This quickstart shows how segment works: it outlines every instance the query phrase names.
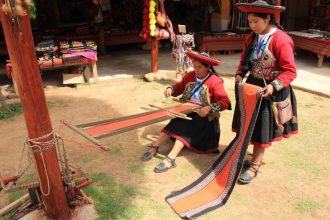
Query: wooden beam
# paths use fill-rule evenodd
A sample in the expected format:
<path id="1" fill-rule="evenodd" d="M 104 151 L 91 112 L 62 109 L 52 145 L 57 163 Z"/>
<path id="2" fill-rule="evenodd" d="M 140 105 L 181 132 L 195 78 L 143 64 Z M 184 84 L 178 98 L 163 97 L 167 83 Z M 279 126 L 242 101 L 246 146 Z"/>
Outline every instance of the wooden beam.
<path id="1" fill-rule="evenodd" d="M 45 207 L 45 211 L 48 217 L 58 219 L 68 219 L 70 214 L 61 176 L 57 155 L 54 141 L 47 145 L 43 144 L 54 139 L 53 134 L 53 129 L 51 123 L 39 68 L 36 56 L 30 21 L 29 16 L 12 16 L 9 14 L 4 14 L 3 10 L 0 11 L 1 22 L 8 52 L 12 65 L 13 70 L 15 73 L 15 81 L 19 92 L 19 96 L 24 110 L 24 114 L 29 140 L 40 138 L 40 143 L 36 143 L 32 150 L 40 150 L 34 152 L 35 161 L 38 175 L 40 180 L 40 186 L 44 193 L 42 197 Z"/>
<path id="2" fill-rule="evenodd" d="M 25 203 L 25 202 L 29 200 L 29 194 L 26 194 L 24 195 L 15 201 L 4 207 L 0 210 L 0 216 L 6 215 L 8 213 L 14 209 Z"/>

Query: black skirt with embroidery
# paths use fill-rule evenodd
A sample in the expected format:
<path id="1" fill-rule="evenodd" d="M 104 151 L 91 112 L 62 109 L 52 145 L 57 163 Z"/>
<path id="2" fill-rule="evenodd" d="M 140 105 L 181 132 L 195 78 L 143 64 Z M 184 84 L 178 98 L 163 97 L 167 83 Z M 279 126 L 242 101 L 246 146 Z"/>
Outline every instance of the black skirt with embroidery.
<path id="1" fill-rule="evenodd" d="M 290 95 L 291 99 L 292 109 L 294 117 L 289 121 L 283 124 L 284 129 L 283 134 L 277 127 L 272 109 L 272 105 L 270 100 L 266 99 L 262 100 L 257 119 L 253 132 L 250 143 L 261 147 L 266 148 L 272 145 L 272 142 L 279 141 L 284 138 L 288 138 L 292 135 L 298 133 L 297 110 L 297 103 L 295 95 L 293 90 L 290 85 L 279 91 L 274 91 L 273 95 L 275 102 L 283 101 Z M 232 130 L 236 132 L 238 130 L 239 120 L 240 120 L 239 115 L 237 103 L 236 103 L 234 115 L 232 123 Z M 246 81 L 248 83 L 262 87 L 264 87 L 264 83 L 262 79 L 258 79 L 251 75 L 250 74 Z"/>
<path id="2" fill-rule="evenodd" d="M 162 131 L 167 134 L 174 138 L 179 140 L 185 144 L 188 148 L 195 152 L 200 153 L 206 153 L 217 152 L 219 143 L 220 135 L 220 129 L 219 118 L 215 118 L 210 122 L 207 117 L 201 117 L 196 113 L 193 112 L 186 115 L 192 118 L 192 120 L 187 120 L 179 118 L 172 119 L 169 124 L 164 127 Z"/>

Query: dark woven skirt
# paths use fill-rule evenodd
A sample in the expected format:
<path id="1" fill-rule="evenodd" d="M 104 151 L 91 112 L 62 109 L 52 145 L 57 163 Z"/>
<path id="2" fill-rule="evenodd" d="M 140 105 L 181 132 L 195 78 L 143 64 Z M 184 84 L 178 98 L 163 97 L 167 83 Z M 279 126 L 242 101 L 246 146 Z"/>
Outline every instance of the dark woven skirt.
<path id="1" fill-rule="evenodd" d="M 266 148 L 272 145 L 272 142 L 276 141 L 280 141 L 283 137 L 288 138 L 293 134 L 298 133 L 297 112 L 297 105 L 296 98 L 294 92 L 290 86 L 289 86 L 277 92 L 274 91 L 273 95 L 276 102 L 285 100 L 290 94 L 292 107 L 294 118 L 284 124 L 283 123 L 284 129 L 283 133 L 280 132 L 276 125 L 274 115 L 271 106 L 271 101 L 266 99 L 262 100 L 256 123 L 252 134 L 251 143 L 260 147 Z M 232 126 L 233 131 L 237 131 L 239 124 L 239 111 L 236 103 Z M 251 75 L 247 78 L 246 82 L 251 84 L 261 86 L 259 87 L 264 87 L 263 79 L 257 79 Z"/>
<path id="2" fill-rule="evenodd" d="M 220 133 L 220 129 L 219 118 L 216 118 L 211 121 L 209 121 L 207 117 L 201 117 L 196 113 L 193 112 L 188 114 L 187 116 L 192 118 L 192 120 L 186 120 L 178 118 L 172 119 L 169 124 L 164 127 L 162 131 L 167 134 L 174 138 L 179 140 L 185 144 L 189 148 L 193 151 L 199 153 L 204 153 L 217 152 L 219 143 Z"/>

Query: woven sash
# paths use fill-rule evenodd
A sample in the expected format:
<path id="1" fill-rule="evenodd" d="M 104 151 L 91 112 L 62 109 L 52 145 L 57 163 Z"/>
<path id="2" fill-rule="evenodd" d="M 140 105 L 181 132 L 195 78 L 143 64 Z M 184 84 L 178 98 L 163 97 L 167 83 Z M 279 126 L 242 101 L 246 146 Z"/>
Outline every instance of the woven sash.
<path id="1" fill-rule="evenodd" d="M 260 87 L 249 84 L 238 84 L 236 87 L 236 102 L 239 103 L 240 119 L 240 125 L 235 137 L 226 149 L 212 165 L 208 168 L 204 174 L 191 184 L 184 188 L 166 197 L 167 202 L 180 217 L 185 218 L 191 218 L 196 217 L 224 205 L 228 199 L 235 185 L 241 170 L 244 159 L 256 120 L 260 105 L 261 99 L 256 95 L 260 88 Z"/>

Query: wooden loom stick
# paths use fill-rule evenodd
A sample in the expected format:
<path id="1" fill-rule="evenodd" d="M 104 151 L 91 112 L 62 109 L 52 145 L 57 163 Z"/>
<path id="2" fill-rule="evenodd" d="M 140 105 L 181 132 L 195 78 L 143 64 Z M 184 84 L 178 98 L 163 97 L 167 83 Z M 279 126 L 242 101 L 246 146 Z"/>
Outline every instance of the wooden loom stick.
<path id="1" fill-rule="evenodd" d="M 188 115 L 181 113 L 169 110 L 168 109 L 157 106 L 150 104 L 149 105 L 150 107 L 157 108 L 157 109 L 165 111 L 171 114 L 176 117 L 183 119 L 190 120 L 192 120 L 192 118 L 186 116 Z"/>
<path id="2" fill-rule="evenodd" d="M 2 179 L 0 179 L 0 184 L 1 182 L 0 188 L 0 192 L 2 189 L 2 184 L 5 185 L 9 184 L 8 183 L 17 181 L 19 177 L 17 176 L 9 176 L 11 177 L 6 177 Z"/>
<path id="3" fill-rule="evenodd" d="M 6 206 L 0 210 L 0 216 L 2 216 L 6 214 L 12 210 L 18 207 L 30 199 L 29 194 L 26 194 L 24 195 L 15 201 Z"/>
<path id="4" fill-rule="evenodd" d="M 101 143 L 97 140 L 91 136 L 86 134 L 83 130 L 78 127 L 73 125 L 71 125 L 68 123 L 64 121 L 63 122 L 64 126 L 65 125 L 82 136 L 93 143 L 97 146 L 101 148 L 102 150 L 109 151 L 110 149 L 109 147 Z"/>
<path id="5" fill-rule="evenodd" d="M 16 185 L 10 186 L 10 187 L 6 189 L 5 187 L 4 191 L 7 192 L 13 192 L 17 191 L 24 190 L 32 188 L 40 187 L 40 183 L 38 182 L 30 182 L 32 183 L 28 183 L 20 185 Z M 81 173 L 69 174 L 71 175 L 62 176 L 62 180 L 64 181 L 68 181 L 80 178 L 86 176 L 86 173 L 80 172 Z"/>

